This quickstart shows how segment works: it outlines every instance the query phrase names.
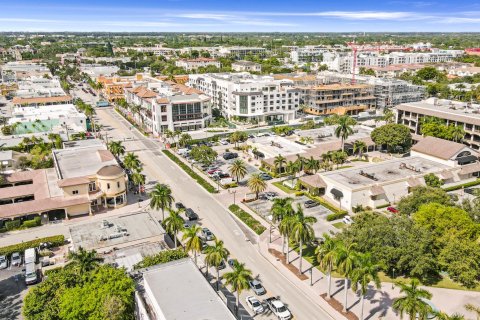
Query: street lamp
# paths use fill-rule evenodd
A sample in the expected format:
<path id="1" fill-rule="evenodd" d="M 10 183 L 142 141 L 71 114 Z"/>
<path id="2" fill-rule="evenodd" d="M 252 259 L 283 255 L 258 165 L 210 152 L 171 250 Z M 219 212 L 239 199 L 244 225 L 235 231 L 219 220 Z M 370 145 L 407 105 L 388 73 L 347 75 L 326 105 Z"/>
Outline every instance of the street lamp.
<path id="1" fill-rule="evenodd" d="M 394 289 L 394 284 L 395 272 L 395 268 L 393 268 L 392 271 L 392 289 Z"/>
<path id="2" fill-rule="evenodd" d="M 234 206 L 236 203 L 236 194 L 237 190 L 230 191 L 232 190 L 228 189 L 229 194 L 233 194 L 234 200 Z"/>

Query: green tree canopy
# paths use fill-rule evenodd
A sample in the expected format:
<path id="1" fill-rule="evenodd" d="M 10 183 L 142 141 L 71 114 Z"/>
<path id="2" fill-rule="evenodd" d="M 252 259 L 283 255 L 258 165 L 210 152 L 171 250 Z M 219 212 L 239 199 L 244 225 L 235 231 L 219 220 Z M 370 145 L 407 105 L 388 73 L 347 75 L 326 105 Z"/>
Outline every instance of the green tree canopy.
<path id="1" fill-rule="evenodd" d="M 387 124 L 373 130 L 371 134 L 372 140 L 378 145 L 385 145 L 389 151 L 395 151 L 399 146 L 404 151 L 410 147 L 412 143 L 412 137 L 409 128 L 401 124 Z"/>
<path id="2" fill-rule="evenodd" d="M 217 157 L 217 152 L 215 151 L 210 147 L 206 146 L 197 146 L 193 148 L 192 149 L 190 155 L 194 160 L 206 165 L 210 165 Z"/>
<path id="3" fill-rule="evenodd" d="M 434 188 L 426 186 L 419 186 L 414 188 L 413 188 L 411 193 L 407 196 L 402 198 L 399 203 L 397 207 L 401 214 L 410 215 L 418 211 L 421 205 L 428 203 L 438 203 L 446 205 L 452 205 L 452 201 L 448 194 L 443 190 L 439 188 Z"/>

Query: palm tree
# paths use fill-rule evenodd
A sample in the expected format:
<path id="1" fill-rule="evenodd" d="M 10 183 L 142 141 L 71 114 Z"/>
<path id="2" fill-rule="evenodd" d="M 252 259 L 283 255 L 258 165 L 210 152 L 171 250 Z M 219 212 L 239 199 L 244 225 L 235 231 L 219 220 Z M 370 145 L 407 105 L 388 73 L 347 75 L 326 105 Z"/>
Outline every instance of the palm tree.
<path id="1" fill-rule="evenodd" d="M 286 168 L 286 172 L 291 176 L 291 184 L 293 183 L 293 179 L 295 178 L 297 172 L 297 168 L 295 164 L 295 162 L 289 161 L 288 161 L 285 168 Z"/>
<path id="2" fill-rule="evenodd" d="M 234 176 L 237 182 L 239 182 L 239 180 L 246 176 L 246 175 L 248 172 L 244 161 L 240 159 L 235 159 L 229 168 L 229 171 L 233 178 Z"/>
<path id="3" fill-rule="evenodd" d="M 311 174 L 312 170 L 315 175 L 320 168 L 320 161 L 313 158 L 313 156 L 309 157 L 311 158 L 305 160 L 304 164 L 304 168 L 305 172 L 307 172 Z"/>
<path id="4" fill-rule="evenodd" d="M 225 248 L 222 240 L 215 239 L 214 245 L 207 247 L 206 252 L 205 262 L 209 265 L 216 267 L 217 277 L 217 292 L 219 289 L 219 285 L 220 281 L 219 270 L 220 265 L 225 262 L 229 255 L 229 251 Z M 208 266 L 207 271 L 208 273 Z"/>
<path id="5" fill-rule="evenodd" d="M 242 291 L 249 288 L 249 283 L 252 279 L 252 273 L 249 269 L 245 268 L 245 264 L 235 261 L 233 267 L 233 271 L 225 273 L 224 276 L 227 285 L 230 285 L 233 291 L 235 291 L 237 296 L 236 299 L 237 312 L 238 312 L 239 302 L 239 297 Z"/>
<path id="6" fill-rule="evenodd" d="M 381 283 L 378 274 L 380 266 L 374 262 L 370 253 L 363 254 L 359 254 L 357 260 L 357 266 L 352 272 L 352 288 L 355 293 L 359 288 L 361 292 L 361 309 L 360 320 L 364 319 L 363 315 L 364 313 L 364 302 L 365 296 L 367 292 L 369 283 L 373 281 L 377 289 L 380 288 Z"/>
<path id="7" fill-rule="evenodd" d="M 326 271 L 328 282 L 327 298 L 330 299 L 331 297 L 331 274 L 337 260 L 337 242 L 327 234 L 325 232 L 323 235 L 324 239 L 324 243 L 316 248 L 315 253 L 317 256 L 317 260 L 320 265 L 320 267 Z"/>
<path id="8" fill-rule="evenodd" d="M 259 193 L 264 191 L 267 187 L 266 183 L 261 177 L 258 173 L 253 173 L 255 174 L 252 174 L 247 184 L 250 191 L 255 193 L 256 195 L 256 199 L 258 199 Z"/>
<path id="9" fill-rule="evenodd" d="M 357 257 L 358 253 L 355 250 L 356 246 L 355 242 L 349 245 L 345 245 L 344 243 L 338 243 L 337 247 L 336 260 L 336 267 L 340 274 L 344 275 L 344 289 L 345 293 L 344 300 L 344 306 L 343 311 L 346 312 L 348 308 L 347 303 L 347 298 L 349 279 L 352 273 L 356 266 Z"/>
<path id="10" fill-rule="evenodd" d="M 295 212 L 292 206 L 293 198 L 276 198 L 269 212 L 272 214 L 272 221 L 275 223 L 279 223 L 279 229 L 280 233 L 283 237 L 282 246 L 282 253 L 285 254 L 285 244 L 287 241 L 287 262 L 288 260 L 288 245 L 290 230 L 291 230 L 290 226 L 290 222 L 288 219 L 292 217 Z"/>
<path id="11" fill-rule="evenodd" d="M 69 259 L 78 266 L 80 273 L 82 274 L 92 270 L 96 268 L 103 259 L 97 256 L 97 252 L 95 250 L 89 251 L 85 250 L 84 248 L 80 246 L 77 252 L 69 252 Z"/>
<path id="12" fill-rule="evenodd" d="M 125 155 L 123 162 L 126 168 L 127 168 L 133 171 L 139 171 L 142 166 L 142 164 L 139 159 L 137 155 L 134 153 L 130 152 Z"/>
<path id="13" fill-rule="evenodd" d="M 182 208 L 176 211 L 171 209 L 169 209 L 169 217 L 166 218 L 164 222 L 166 231 L 174 236 L 174 242 L 175 250 L 177 247 L 177 236 L 179 231 L 183 230 L 184 221 L 180 214 L 184 209 Z"/>
<path id="14" fill-rule="evenodd" d="M 275 169 L 277 173 L 282 173 L 283 171 L 283 165 L 286 164 L 286 158 L 281 155 L 277 155 L 274 159 L 274 163 Z"/>
<path id="15" fill-rule="evenodd" d="M 172 192 L 169 186 L 165 184 L 156 184 L 153 191 L 150 192 L 151 201 L 150 202 L 150 207 L 155 210 L 161 209 L 162 213 L 162 221 L 166 220 L 165 219 L 164 214 L 165 209 L 169 209 L 174 201 L 174 197 L 172 196 Z"/>
<path id="16" fill-rule="evenodd" d="M 132 175 L 132 181 L 134 184 L 134 185 L 138 186 L 138 191 L 140 195 L 141 190 L 141 186 L 145 184 L 146 177 L 140 172 L 135 171 Z"/>
<path id="17" fill-rule="evenodd" d="M 449 315 L 443 312 L 436 312 L 435 315 L 437 320 L 465 320 L 465 318 L 463 315 L 459 314 L 456 313 L 449 316 Z"/>
<path id="18" fill-rule="evenodd" d="M 465 136 L 465 132 L 463 128 L 459 126 L 452 126 L 449 131 L 450 131 L 451 136 L 452 140 L 456 142 L 460 142 L 464 137 Z"/>
<path id="19" fill-rule="evenodd" d="M 199 225 L 194 225 L 189 228 L 185 229 L 185 232 L 183 233 L 182 240 L 186 240 L 185 247 L 185 251 L 194 253 L 194 259 L 196 265 L 197 263 L 197 253 L 201 251 L 202 247 L 202 241 L 200 237 L 200 233 L 202 229 Z"/>
<path id="20" fill-rule="evenodd" d="M 108 147 L 109 151 L 117 158 L 119 158 L 120 155 L 124 155 L 125 153 L 125 148 L 122 143 L 121 141 L 111 141 L 110 143 L 109 141 Z"/>
<path id="21" fill-rule="evenodd" d="M 316 218 L 312 216 L 305 216 L 301 204 L 297 204 L 297 209 L 291 220 L 291 235 L 294 241 L 299 244 L 299 253 L 300 257 L 299 268 L 299 272 L 302 273 L 303 248 L 303 244 L 311 241 L 315 238 L 315 234 L 312 225 L 317 222 Z"/>
<path id="22" fill-rule="evenodd" d="M 363 153 L 367 150 L 367 146 L 365 142 L 360 140 L 355 140 L 353 144 L 353 150 L 354 154 L 358 154 L 359 159 L 361 159 L 363 155 Z"/>
<path id="23" fill-rule="evenodd" d="M 410 320 L 421 319 L 426 319 L 427 315 L 433 312 L 432 308 L 427 302 L 428 299 L 431 299 L 432 295 L 429 291 L 419 288 L 420 283 L 419 280 L 414 278 L 407 284 L 400 282 L 395 282 L 400 288 L 400 292 L 405 294 L 404 295 L 394 300 L 392 306 L 394 310 L 400 313 L 400 317 L 402 320 L 405 313 L 408 316 Z"/>
<path id="24" fill-rule="evenodd" d="M 169 140 L 172 139 L 173 141 L 174 136 L 174 132 L 168 129 L 164 132 L 165 137 Z"/>
<path id="25" fill-rule="evenodd" d="M 384 120 L 387 124 L 392 123 L 393 123 L 395 119 L 395 115 L 393 111 L 390 109 L 385 109 L 384 112 L 384 116 L 383 114 L 382 120 Z"/>
<path id="26" fill-rule="evenodd" d="M 179 145 L 182 147 L 184 147 L 190 144 L 192 140 L 192 139 L 191 135 L 187 133 L 182 133 L 179 139 Z"/>
<path id="27" fill-rule="evenodd" d="M 346 160 L 348 156 L 347 156 L 346 152 L 342 151 L 336 151 L 332 153 L 332 160 L 334 164 L 336 164 L 337 167 L 336 168 L 338 169 L 340 164 L 343 164 Z"/>
<path id="28" fill-rule="evenodd" d="M 304 168 L 304 162 L 305 162 L 303 157 L 301 155 L 297 154 L 297 158 L 294 163 L 295 163 L 296 168 L 297 172 L 301 172 Z"/>
<path id="29" fill-rule="evenodd" d="M 344 115 L 340 117 L 339 117 L 337 122 L 337 126 L 335 129 L 335 135 L 337 138 L 341 138 L 341 150 L 344 151 L 344 141 L 350 136 L 353 134 L 353 125 L 355 125 L 355 120 L 349 116 L 348 115 Z"/>

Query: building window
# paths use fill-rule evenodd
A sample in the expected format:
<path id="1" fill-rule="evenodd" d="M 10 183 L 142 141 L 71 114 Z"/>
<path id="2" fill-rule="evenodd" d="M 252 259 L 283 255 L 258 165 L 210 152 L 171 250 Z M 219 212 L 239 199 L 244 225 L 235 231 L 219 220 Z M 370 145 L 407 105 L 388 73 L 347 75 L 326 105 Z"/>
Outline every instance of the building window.
<path id="1" fill-rule="evenodd" d="M 96 186 L 95 182 L 90 182 L 89 185 L 89 192 L 95 191 L 96 190 Z"/>
<path id="2" fill-rule="evenodd" d="M 72 193 L 73 195 L 77 195 L 79 193 L 78 190 L 73 190 Z"/>
<path id="3" fill-rule="evenodd" d="M 117 188 L 120 188 L 120 182 L 117 182 Z"/>
<path id="4" fill-rule="evenodd" d="M 110 189 L 110 183 L 107 183 L 107 190 Z"/>

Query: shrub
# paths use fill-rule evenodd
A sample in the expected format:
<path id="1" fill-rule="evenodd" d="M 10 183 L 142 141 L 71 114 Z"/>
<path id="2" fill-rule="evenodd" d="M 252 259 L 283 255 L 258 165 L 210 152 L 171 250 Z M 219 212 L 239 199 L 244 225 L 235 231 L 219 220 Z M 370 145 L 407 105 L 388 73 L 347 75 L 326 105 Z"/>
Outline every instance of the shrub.
<path id="1" fill-rule="evenodd" d="M 388 204 L 381 205 L 376 207 L 376 209 L 382 209 L 390 206 L 390 203 L 386 203 Z"/>
<path id="2" fill-rule="evenodd" d="M 19 220 L 12 220 L 14 221 L 9 221 L 5 223 L 5 227 L 7 231 L 9 231 L 17 229 L 21 226 L 21 221 Z"/>
<path id="3" fill-rule="evenodd" d="M 303 196 L 305 193 L 302 191 L 298 191 L 300 192 L 295 192 L 295 196 Z"/>
<path id="4" fill-rule="evenodd" d="M 229 206 L 229 210 L 249 227 L 257 234 L 259 235 L 263 233 L 266 229 L 261 223 L 254 218 L 248 213 L 238 206 L 238 205 L 233 204 Z"/>
<path id="5" fill-rule="evenodd" d="M 210 193 L 215 193 L 217 192 L 215 188 L 203 178 L 200 176 L 195 172 L 187 165 L 183 162 L 177 157 L 168 150 L 163 150 L 163 153 L 166 155 L 182 169 L 200 185 Z"/>
<path id="6" fill-rule="evenodd" d="M 327 215 L 326 220 L 328 221 L 332 221 L 343 218 L 344 217 L 348 214 L 347 213 L 346 211 L 340 211 L 342 212 L 337 212 Z"/>
<path id="7" fill-rule="evenodd" d="M 3 247 L 0 247 L 0 255 L 10 255 L 15 252 L 20 252 L 24 251 L 29 248 L 38 247 L 42 243 L 48 242 L 52 244 L 53 247 L 62 246 L 65 242 L 65 237 L 62 235 L 53 236 L 42 238 L 37 239 L 16 244 Z"/>
<path id="8" fill-rule="evenodd" d="M 442 189 L 446 191 L 447 192 L 457 190 L 464 188 L 466 188 L 478 185 L 480 184 L 480 179 L 477 179 L 477 180 L 458 185 L 445 188 Z"/>
<path id="9" fill-rule="evenodd" d="M 163 251 L 157 254 L 153 255 L 146 256 L 143 260 L 135 265 L 133 269 L 139 269 L 149 267 L 154 265 L 161 264 L 189 257 L 182 247 L 177 249 Z"/>
<path id="10" fill-rule="evenodd" d="M 22 227 L 29 228 L 36 227 L 41 225 L 41 218 L 38 216 L 32 220 L 28 220 L 23 222 Z"/>

